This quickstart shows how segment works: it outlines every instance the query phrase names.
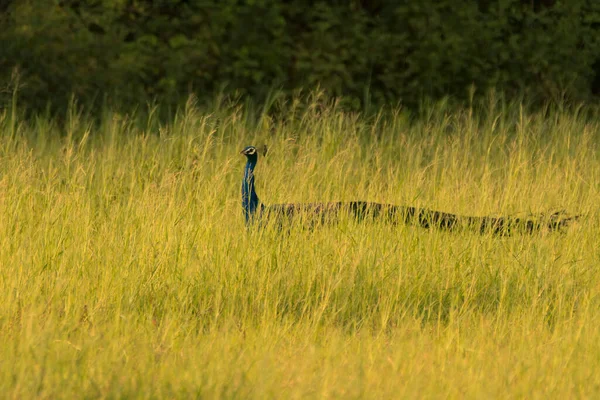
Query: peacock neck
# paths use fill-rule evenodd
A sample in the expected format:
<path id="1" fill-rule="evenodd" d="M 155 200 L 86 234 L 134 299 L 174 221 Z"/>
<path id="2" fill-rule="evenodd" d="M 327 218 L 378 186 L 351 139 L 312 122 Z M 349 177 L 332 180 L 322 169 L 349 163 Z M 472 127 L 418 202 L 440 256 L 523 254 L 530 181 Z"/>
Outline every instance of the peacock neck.
<path id="1" fill-rule="evenodd" d="M 256 159 L 249 159 L 245 167 L 242 185 L 242 204 L 245 218 L 247 223 L 249 223 L 254 215 L 259 205 L 259 200 L 255 190 L 254 169 L 256 165 Z"/>

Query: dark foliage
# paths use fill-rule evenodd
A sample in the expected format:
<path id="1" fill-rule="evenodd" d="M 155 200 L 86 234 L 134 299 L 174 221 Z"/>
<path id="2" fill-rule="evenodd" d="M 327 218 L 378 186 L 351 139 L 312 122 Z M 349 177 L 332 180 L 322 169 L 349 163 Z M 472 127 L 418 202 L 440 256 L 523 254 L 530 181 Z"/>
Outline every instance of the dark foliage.
<path id="1" fill-rule="evenodd" d="M 494 88 L 509 95 L 527 92 L 531 98 L 542 100 L 570 99 L 589 100 L 600 91 L 600 3 L 594 0 L 474 0 L 463 2 L 444 0 L 403 1 L 389 0 L 363 1 L 267 0 L 6 0 L 0 4 L 0 80 L 2 90 L 8 88 L 16 67 L 20 72 L 20 101 L 35 109 L 44 109 L 49 103 L 61 110 L 73 96 L 84 103 L 118 99 L 120 105 L 133 106 L 154 98 L 165 104 L 175 104 L 192 92 L 201 99 L 213 97 L 215 92 L 233 93 L 261 100 L 274 89 L 289 93 L 318 86 L 331 96 L 343 96 L 347 106 L 359 108 L 367 104 L 399 103 L 414 107 L 424 98 L 434 99 L 449 95 L 457 99 L 467 99 L 473 86 L 478 94 Z"/>

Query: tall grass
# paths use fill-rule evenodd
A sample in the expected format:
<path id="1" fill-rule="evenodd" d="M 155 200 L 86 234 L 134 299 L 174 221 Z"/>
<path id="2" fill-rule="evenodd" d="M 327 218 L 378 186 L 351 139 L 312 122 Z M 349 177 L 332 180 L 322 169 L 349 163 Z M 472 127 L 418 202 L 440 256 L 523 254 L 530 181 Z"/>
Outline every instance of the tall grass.
<path id="1" fill-rule="evenodd" d="M 23 119 L 11 110 L 0 115 L 0 390 L 8 398 L 180 398 L 268 398 L 527 397 L 596 397 L 600 391 L 600 224 L 596 210 L 600 191 L 599 124 L 579 110 L 527 113 L 520 104 L 491 104 L 486 111 L 450 110 L 439 104 L 417 119 L 398 111 L 369 117 L 344 113 L 332 105 L 291 108 L 283 118 L 257 117 L 241 108 L 222 105 L 202 111 L 191 102 L 166 125 L 151 112 L 142 117 L 105 112 L 98 122 L 72 110 L 63 124 L 44 117 Z M 358 199 L 420 206 L 469 215 L 498 214 L 518 215 L 563 209 L 586 216 L 566 232 L 507 237 L 422 230 L 416 227 L 342 221 L 339 225 L 311 230 L 296 227 L 285 233 L 272 229 L 245 229 L 241 211 L 240 186 L 244 159 L 237 153 L 244 145 L 269 143 L 269 156 L 258 161 L 257 192 L 264 203 L 347 200 Z"/>

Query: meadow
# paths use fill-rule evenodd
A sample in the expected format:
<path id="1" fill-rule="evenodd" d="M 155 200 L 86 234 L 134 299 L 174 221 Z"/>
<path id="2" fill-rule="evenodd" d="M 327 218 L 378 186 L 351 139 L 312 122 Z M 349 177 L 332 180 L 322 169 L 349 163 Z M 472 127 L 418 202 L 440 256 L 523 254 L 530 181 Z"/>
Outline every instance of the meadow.
<path id="1" fill-rule="evenodd" d="M 548 108 L 529 112 L 520 104 L 491 101 L 479 111 L 435 105 L 417 118 L 400 109 L 369 116 L 344 112 L 332 104 L 293 105 L 278 119 L 237 106 L 198 107 L 192 100 L 165 123 L 153 113 L 125 115 L 105 110 L 97 121 L 74 108 L 62 123 L 45 117 L 23 117 L 15 107 L 0 112 L 0 391 L 5 398 L 495 398 L 592 398 L 600 396 L 600 223 L 597 211 L 600 188 L 600 123 L 581 108 Z M 315 229 L 246 229 L 242 215 L 240 189 L 245 158 L 238 152 L 245 146 L 269 144 L 269 155 L 260 158 L 256 171 L 257 193 L 264 203 L 359 200 L 411 205 L 468 215 L 520 215 L 561 210 L 583 214 L 580 221 L 562 232 L 502 237 L 468 231 L 451 232 L 348 220 Z"/>

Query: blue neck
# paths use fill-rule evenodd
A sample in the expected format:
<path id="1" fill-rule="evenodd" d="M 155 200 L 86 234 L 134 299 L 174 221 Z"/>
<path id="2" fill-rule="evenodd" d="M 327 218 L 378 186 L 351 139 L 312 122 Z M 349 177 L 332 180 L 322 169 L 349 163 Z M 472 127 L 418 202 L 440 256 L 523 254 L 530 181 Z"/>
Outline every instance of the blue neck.
<path id="1" fill-rule="evenodd" d="M 242 184 L 242 204 L 246 221 L 246 223 L 249 223 L 254 215 L 259 204 L 259 200 L 256 194 L 254 186 L 254 174 L 253 172 L 256 165 L 257 160 L 249 158 L 244 171 L 244 176 Z"/>

